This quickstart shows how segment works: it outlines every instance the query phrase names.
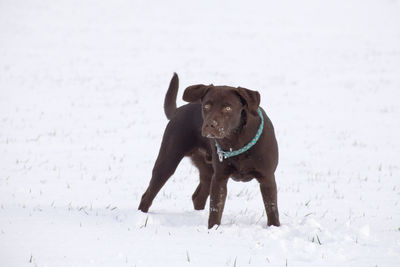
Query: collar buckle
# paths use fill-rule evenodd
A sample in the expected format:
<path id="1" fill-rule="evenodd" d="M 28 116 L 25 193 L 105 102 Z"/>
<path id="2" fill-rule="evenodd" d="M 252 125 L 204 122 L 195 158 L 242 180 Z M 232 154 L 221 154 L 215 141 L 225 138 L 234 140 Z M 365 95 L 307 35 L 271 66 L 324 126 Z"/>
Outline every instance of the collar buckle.
<path id="1" fill-rule="evenodd" d="M 218 153 L 219 161 L 222 162 L 224 157 L 223 152 L 221 151 L 216 152 Z"/>
<path id="2" fill-rule="evenodd" d="M 222 162 L 224 158 L 227 158 L 224 151 L 217 145 L 217 142 L 216 144 L 218 157 L 220 162 Z"/>

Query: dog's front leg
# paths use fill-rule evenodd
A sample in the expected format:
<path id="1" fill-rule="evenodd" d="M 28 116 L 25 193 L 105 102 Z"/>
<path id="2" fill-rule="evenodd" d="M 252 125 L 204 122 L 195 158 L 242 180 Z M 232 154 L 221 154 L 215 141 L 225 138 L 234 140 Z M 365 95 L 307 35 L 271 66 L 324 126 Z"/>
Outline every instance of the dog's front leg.
<path id="1" fill-rule="evenodd" d="M 268 220 L 268 226 L 274 225 L 275 226 L 280 226 L 279 215 L 277 203 L 277 188 L 274 174 L 270 175 L 268 175 L 259 180 L 260 184 L 260 188 L 265 208 Z"/>
<path id="2" fill-rule="evenodd" d="M 220 225 L 227 194 L 227 182 L 229 177 L 225 175 L 218 174 L 218 172 L 215 172 L 212 178 L 210 192 L 210 208 L 208 226 L 209 229 L 216 225 Z"/>

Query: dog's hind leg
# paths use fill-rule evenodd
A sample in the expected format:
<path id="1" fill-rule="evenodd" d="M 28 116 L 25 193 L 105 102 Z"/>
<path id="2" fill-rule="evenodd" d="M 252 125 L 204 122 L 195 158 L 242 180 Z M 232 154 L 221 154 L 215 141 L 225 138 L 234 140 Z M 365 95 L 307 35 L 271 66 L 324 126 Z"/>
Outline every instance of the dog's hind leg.
<path id="1" fill-rule="evenodd" d="M 200 167 L 199 166 L 199 171 L 200 181 L 198 186 L 192 196 L 193 205 L 195 210 L 203 210 L 205 207 L 206 202 L 210 192 L 210 188 L 211 180 L 213 172 L 212 166 L 209 164 L 204 163 L 204 165 Z"/>
<path id="2" fill-rule="evenodd" d="M 148 188 L 142 196 L 140 204 L 138 209 L 144 212 L 147 212 L 152 203 L 152 202 L 160 190 L 164 185 L 170 177 L 171 177 L 182 158 L 183 157 L 172 156 L 164 157 L 160 157 L 160 153 L 152 172 L 152 177 L 149 184 Z"/>
<path id="3" fill-rule="evenodd" d="M 168 125 L 164 134 L 163 140 L 160 149 L 156 162 L 153 168 L 152 175 L 149 185 L 142 197 L 138 209 L 144 212 L 147 212 L 157 194 L 167 181 L 171 177 L 175 171 L 178 165 L 187 152 L 192 148 L 192 144 L 187 141 L 182 141 L 186 137 L 178 133 L 174 132 L 172 125 Z"/>
<path id="4" fill-rule="evenodd" d="M 193 205 L 195 210 L 204 210 L 206 202 L 210 192 L 210 188 L 211 180 L 213 172 L 213 168 L 211 164 L 211 158 L 208 153 L 206 149 L 200 148 L 191 154 L 191 159 L 194 165 L 198 168 L 199 174 L 199 183 L 197 187 L 192 196 Z"/>

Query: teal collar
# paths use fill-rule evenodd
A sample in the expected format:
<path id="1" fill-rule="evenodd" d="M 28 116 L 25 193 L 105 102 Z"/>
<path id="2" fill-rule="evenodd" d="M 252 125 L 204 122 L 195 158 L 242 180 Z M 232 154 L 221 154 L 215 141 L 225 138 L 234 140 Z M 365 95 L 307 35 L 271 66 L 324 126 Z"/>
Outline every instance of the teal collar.
<path id="1" fill-rule="evenodd" d="M 258 108 L 258 113 L 261 119 L 261 123 L 257 132 L 255 136 L 248 144 L 241 148 L 237 150 L 234 151 L 233 152 L 231 148 L 230 151 L 223 151 L 216 141 L 215 143 L 220 163 L 221 162 L 225 159 L 235 156 L 236 156 L 245 152 L 251 148 L 253 146 L 254 146 L 259 139 L 262 133 L 264 124 L 264 119 L 260 108 Z"/>

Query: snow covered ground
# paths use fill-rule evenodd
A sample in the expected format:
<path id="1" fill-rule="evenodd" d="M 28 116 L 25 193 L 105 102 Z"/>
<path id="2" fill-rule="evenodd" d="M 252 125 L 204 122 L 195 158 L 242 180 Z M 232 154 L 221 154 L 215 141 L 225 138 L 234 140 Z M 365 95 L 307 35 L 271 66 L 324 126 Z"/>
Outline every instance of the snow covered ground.
<path id="1" fill-rule="evenodd" d="M 400 266 L 400 0 L 288 1 L 102 1 L 0 0 L 0 266 L 322 266 Z M 137 211 L 140 198 L 148 184 L 166 122 L 162 106 L 165 92 L 174 70 L 180 75 L 181 85 L 178 104 L 184 87 L 197 83 L 225 84 L 258 90 L 262 96 L 261 104 L 274 123 L 280 148 L 280 164 L 277 171 L 278 201 L 282 227 L 268 227 L 257 182 L 244 183 L 228 182 L 228 196 L 221 227 L 207 230 L 208 211 L 193 211 L 191 196 L 198 182 L 197 170 L 185 159 L 155 200 L 148 215 Z"/>

